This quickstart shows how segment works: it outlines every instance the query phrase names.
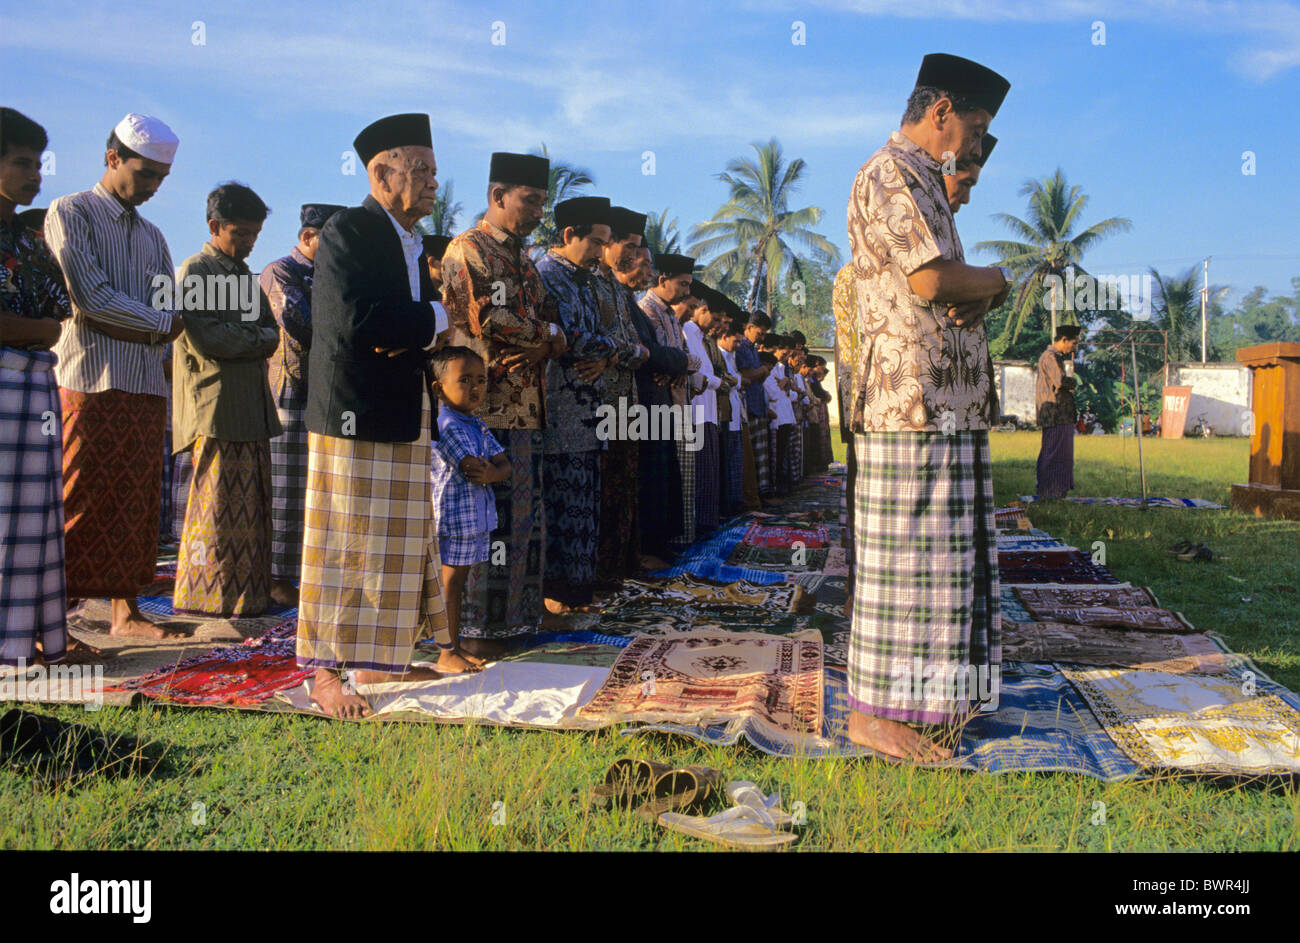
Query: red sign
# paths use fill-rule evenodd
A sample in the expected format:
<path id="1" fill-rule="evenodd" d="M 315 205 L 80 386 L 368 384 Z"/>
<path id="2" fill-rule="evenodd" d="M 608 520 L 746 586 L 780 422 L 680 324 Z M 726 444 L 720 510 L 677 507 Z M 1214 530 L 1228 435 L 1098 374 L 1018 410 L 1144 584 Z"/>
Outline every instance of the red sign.
<path id="1" fill-rule="evenodd" d="M 1163 399 L 1161 419 L 1161 438 L 1178 439 L 1183 437 L 1185 424 L 1189 410 L 1192 387 L 1186 386 L 1165 386 L 1163 390 Z"/>

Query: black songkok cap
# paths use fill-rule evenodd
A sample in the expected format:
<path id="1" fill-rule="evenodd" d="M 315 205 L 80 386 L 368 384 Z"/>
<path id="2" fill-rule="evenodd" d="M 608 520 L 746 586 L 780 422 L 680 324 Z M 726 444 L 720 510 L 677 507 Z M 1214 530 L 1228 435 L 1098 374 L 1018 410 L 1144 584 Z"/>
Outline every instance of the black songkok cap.
<path id="1" fill-rule="evenodd" d="M 981 156 L 975 162 L 978 166 L 983 167 L 987 161 L 998 141 L 997 137 L 991 134 L 987 133 L 982 137 L 981 150 Z"/>
<path id="2" fill-rule="evenodd" d="M 1075 339 L 1079 337 L 1081 330 L 1080 326 L 1074 325 L 1063 324 L 1057 326 L 1054 340 L 1067 339 Z"/>
<path id="3" fill-rule="evenodd" d="M 703 283 L 698 280 L 692 280 L 691 295 L 700 301 L 714 313 L 722 313 L 725 308 L 725 296 L 721 293 Z"/>
<path id="4" fill-rule="evenodd" d="M 308 227 L 318 229 L 323 227 L 328 218 L 346 207 L 339 205 L 318 203 L 301 205 L 300 216 L 300 227 L 304 228 Z"/>
<path id="5" fill-rule="evenodd" d="M 727 313 L 732 319 L 735 326 L 742 327 L 748 321 L 748 314 L 735 302 L 729 297 L 724 296 L 725 308 Z"/>
<path id="6" fill-rule="evenodd" d="M 937 53 L 924 56 L 915 85 L 934 87 L 970 101 L 995 116 L 1010 89 L 1010 83 L 996 72 L 968 59 L 948 54 Z"/>
<path id="7" fill-rule="evenodd" d="M 368 166 L 372 158 L 382 151 L 403 146 L 415 146 L 432 147 L 431 127 L 429 115 L 420 113 L 404 113 L 381 118 L 368 126 L 354 139 L 353 146 L 363 164 Z"/>
<path id="8" fill-rule="evenodd" d="M 422 239 L 422 248 L 423 252 L 429 259 L 436 260 L 441 260 L 443 257 L 452 237 L 441 235 L 425 235 Z"/>
<path id="9" fill-rule="evenodd" d="M 48 210 L 44 208 L 32 208 L 19 213 L 15 214 L 15 219 L 17 223 L 38 233 L 43 233 L 45 219 Z"/>
<path id="10" fill-rule="evenodd" d="M 525 186 L 543 190 L 549 190 L 549 159 L 535 155 L 496 152 L 491 155 L 489 182 Z"/>
<path id="11" fill-rule="evenodd" d="M 602 224 L 611 225 L 611 202 L 605 197 L 576 197 L 557 204 L 552 208 L 556 230 L 562 233 L 565 227 Z"/>
<path id="12" fill-rule="evenodd" d="M 624 207 L 614 205 L 611 209 L 611 227 L 614 232 L 644 237 L 645 228 L 647 221 L 647 216 Z"/>
<path id="13" fill-rule="evenodd" d="M 660 253 L 655 258 L 655 270 L 661 276 L 670 278 L 684 274 L 691 274 L 694 269 L 695 262 L 694 258 L 678 254 Z"/>

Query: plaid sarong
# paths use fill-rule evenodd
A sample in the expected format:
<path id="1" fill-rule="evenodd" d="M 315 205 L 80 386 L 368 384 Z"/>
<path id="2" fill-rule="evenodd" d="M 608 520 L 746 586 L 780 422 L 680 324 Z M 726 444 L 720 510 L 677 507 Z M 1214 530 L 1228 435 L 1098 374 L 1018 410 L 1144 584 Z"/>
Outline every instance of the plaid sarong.
<path id="1" fill-rule="evenodd" d="M 426 398 L 420 438 L 414 442 L 374 442 L 309 433 L 303 559 L 296 652 L 299 666 L 403 672 L 409 668 L 415 643 L 431 636 L 441 643 L 450 643 L 442 590 L 430 474 L 429 404 Z"/>
<path id="2" fill-rule="evenodd" d="M 728 517 L 740 511 L 744 506 L 743 483 L 743 430 L 722 430 L 720 434 L 720 453 L 722 468 L 722 487 L 720 495 L 720 508 L 723 516 Z"/>
<path id="3" fill-rule="evenodd" d="M 473 566 L 468 575 L 462 601 L 460 636 L 464 638 L 502 638 L 536 631 L 543 614 L 542 582 L 545 563 L 546 522 L 543 495 L 543 468 L 542 433 L 538 430 L 489 429 L 510 459 L 513 472 L 509 480 L 493 484 L 499 525 L 491 536 L 492 555 L 489 562 Z"/>
<path id="4" fill-rule="evenodd" d="M 768 424 L 765 418 L 751 420 L 748 427 L 748 433 L 751 444 L 759 492 L 760 496 L 770 496 L 774 492 L 769 459 L 769 433 Z"/>
<path id="5" fill-rule="evenodd" d="M 112 390 L 87 394 L 62 387 L 60 393 L 63 421 L 63 474 L 67 592 L 70 598 L 132 598 L 154 579 L 158 542 L 166 397 Z"/>
<path id="6" fill-rule="evenodd" d="M 293 401 L 287 395 L 281 397 L 276 410 L 284 431 L 270 440 L 271 468 L 271 522 L 272 544 L 271 571 L 272 579 L 296 581 L 300 578 L 307 467 L 307 431 L 305 421 L 305 407 Z"/>
<path id="7" fill-rule="evenodd" d="M 39 640 L 45 661 L 58 661 L 64 657 L 66 645 L 66 607 L 64 557 L 64 512 L 62 496 L 62 451 L 59 390 L 53 371 L 56 356 L 50 352 L 0 349 L 0 510 L 4 511 L 0 531 L 0 664 L 33 663 Z"/>
<path id="8" fill-rule="evenodd" d="M 858 468 L 855 504 L 857 545 L 852 632 L 848 662 L 850 699 L 855 709 L 871 715 L 904 722 L 943 723 L 964 716 L 979 692 L 997 681 L 992 669 L 1001 663 L 999 585 L 996 556 L 993 493 L 987 431 L 965 431 L 954 433 L 873 433 L 856 435 Z"/>
<path id="9" fill-rule="evenodd" d="M 171 476 L 168 484 L 169 490 L 163 497 L 164 513 L 170 514 L 173 532 L 178 540 L 183 531 L 185 514 L 188 502 L 188 495 L 192 484 L 194 467 L 192 449 L 169 456 L 165 460 L 171 465 Z"/>
<path id="10" fill-rule="evenodd" d="M 694 453 L 696 486 L 695 497 L 695 519 L 696 533 L 702 537 L 717 529 L 719 513 L 720 479 L 720 464 L 718 427 L 716 423 L 707 422 L 697 425 L 697 431 L 700 436 L 702 447 Z"/>
<path id="11" fill-rule="evenodd" d="M 200 436 L 193 449 L 195 477 L 191 488 L 178 557 L 173 604 L 175 611 L 204 613 L 226 617 L 248 617 L 262 614 L 270 607 L 270 554 L 271 459 L 268 439 L 239 442 Z"/>
<path id="12" fill-rule="evenodd" d="M 779 496 L 787 495 L 793 488 L 791 446 L 792 436 L 795 426 L 787 424 L 772 429 L 769 442 L 772 456 L 772 474 L 774 493 Z"/>
<path id="13" fill-rule="evenodd" d="M 688 546 L 695 542 L 696 528 L 696 504 L 695 500 L 696 486 L 696 453 L 688 448 L 680 424 L 675 426 L 675 440 L 681 484 L 682 506 L 682 530 L 674 542 L 680 546 Z M 703 425 L 696 425 L 696 435 L 703 436 Z"/>
<path id="14" fill-rule="evenodd" d="M 790 440 L 789 451 L 791 486 L 797 485 L 804 476 L 803 460 L 804 450 L 804 434 L 802 422 L 797 421 L 794 425 L 790 426 Z"/>
<path id="15" fill-rule="evenodd" d="M 738 432 L 737 440 L 740 446 L 742 457 L 742 479 L 743 505 L 745 510 L 756 510 L 761 508 L 758 477 L 753 445 L 753 440 L 749 432 L 749 427 L 744 427 Z"/>

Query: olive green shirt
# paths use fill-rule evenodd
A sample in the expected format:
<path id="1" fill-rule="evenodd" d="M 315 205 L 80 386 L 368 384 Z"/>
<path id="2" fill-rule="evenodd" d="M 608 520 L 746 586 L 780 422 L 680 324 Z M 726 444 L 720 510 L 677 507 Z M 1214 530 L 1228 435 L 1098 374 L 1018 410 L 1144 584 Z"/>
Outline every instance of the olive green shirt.
<path id="1" fill-rule="evenodd" d="M 235 441 L 254 441 L 272 438 L 282 432 L 267 378 L 267 359 L 278 349 L 279 333 L 269 301 L 246 264 L 222 253 L 208 242 L 199 253 L 185 260 L 176 270 L 176 309 L 184 317 L 185 329 L 173 344 L 173 450 L 179 452 L 191 448 L 199 436 Z M 256 296 L 256 310 L 246 301 Z"/>

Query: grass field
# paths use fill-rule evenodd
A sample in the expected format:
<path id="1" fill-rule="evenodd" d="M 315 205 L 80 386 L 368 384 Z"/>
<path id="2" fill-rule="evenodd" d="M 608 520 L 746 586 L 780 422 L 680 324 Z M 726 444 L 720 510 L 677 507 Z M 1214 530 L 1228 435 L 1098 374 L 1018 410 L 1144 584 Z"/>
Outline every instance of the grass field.
<path id="1" fill-rule="evenodd" d="M 1173 779 L 1109 785 L 1068 773 L 988 775 L 909 769 L 864 760 L 780 761 L 748 748 L 716 749 L 666 737 L 627 739 L 610 730 L 588 734 L 409 724 L 355 726 L 303 717 L 147 707 L 87 714 L 76 708 L 53 709 L 60 716 L 155 740 L 167 747 L 164 765 L 151 776 L 113 782 L 93 781 L 64 792 L 38 792 L 18 774 L 0 770 L 0 848 L 258 849 L 400 849 L 693 850 L 711 847 L 645 824 L 625 813 L 587 813 L 574 795 L 597 781 L 614 758 L 631 754 L 669 762 L 709 764 L 806 806 L 808 823 L 795 850 L 1300 850 L 1300 792 L 1292 786 Z M 1058 506 L 1033 508 L 1033 523 L 1083 549 L 1104 541 L 1108 564 L 1120 578 L 1151 586 L 1165 605 L 1182 611 L 1198 626 L 1215 630 L 1282 684 L 1300 688 L 1300 524 L 1261 520 L 1225 512 L 1105 509 Z M 1227 501 L 1229 485 L 1245 476 L 1248 445 L 1243 439 L 1145 441 L 1149 493 Z M 1077 495 L 1138 494 L 1136 441 L 1109 436 L 1077 440 Z M 992 437 L 999 503 L 1032 491 L 1038 435 L 1019 432 Z M 1181 538 L 1206 542 L 1217 554 L 1212 564 L 1181 564 L 1163 551 Z M 1095 802 L 1105 802 L 1105 824 L 1094 825 Z"/>

